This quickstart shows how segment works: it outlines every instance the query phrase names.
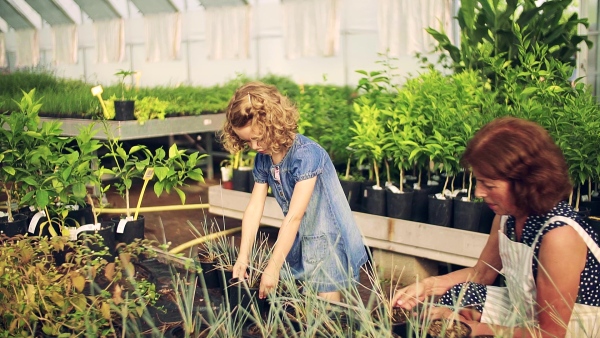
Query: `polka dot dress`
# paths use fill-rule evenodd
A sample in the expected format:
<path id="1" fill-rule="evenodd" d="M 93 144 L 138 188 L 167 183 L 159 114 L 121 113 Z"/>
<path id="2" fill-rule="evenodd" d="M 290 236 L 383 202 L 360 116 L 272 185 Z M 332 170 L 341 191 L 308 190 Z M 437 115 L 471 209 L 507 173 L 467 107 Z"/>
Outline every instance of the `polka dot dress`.
<path id="1" fill-rule="evenodd" d="M 548 219 L 555 216 L 562 216 L 570 218 L 579 223 L 582 227 L 593 239 L 597 243 L 599 243 L 599 236 L 578 213 L 573 210 L 571 206 L 564 202 L 561 202 L 547 213 L 542 215 L 528 217 L 525 223 L 520 242 L 530 246 L 532 245 L 539 231 Z M 446 292 L 438 301 L 439 304 L 448 306 L 471 307 L 482 313 L 486 297 L 487 290 L 485 285 L 474 283 L 462 283 L 456 285 Z M 592 306 L 600 306 L 600 264 L 588 248 L 586 264 L 584 269 L 581 274 L 578 298 L 576 303 Z M 545 227 L 534 249 L 534 256 L 538 257 L 540 245 L 543 240 L 543 236 L 549 231 L 558 227 L 564 226 L 568 226 L 566 223 L 558 221 Z M 506 235 L 514 241 L 516 237 L 515 228 L 515 218 L 510 215 L 505 224 Z M 533 259 L 532 266 L 533 275 L 537 277 L 538 264 L 537 259 Z M 457 300 L 460 300 L 460 304 L 457 304 Z"/>

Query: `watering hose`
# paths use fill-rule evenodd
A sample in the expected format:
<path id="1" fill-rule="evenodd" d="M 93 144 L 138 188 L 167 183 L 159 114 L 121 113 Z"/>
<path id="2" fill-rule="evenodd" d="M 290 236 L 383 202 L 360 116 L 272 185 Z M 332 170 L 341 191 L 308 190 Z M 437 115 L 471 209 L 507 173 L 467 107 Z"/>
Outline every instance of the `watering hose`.
<path id="1" fill-rule="evenodd" d="M 209 208 L 210 204 L 190 204 L 188 205 L 174 205 L 166 206 L 144 207 L 140 207 L 139 210 L 141 212 L 149 212 L 168 211 L 183 210 L 204 209 Z M 97 210 L 97 212 L 106 214 L 107 213 L 116 213 L 114 214 L 123 213 L 127 213 L 127 208 L 102 208 Z"/>
<path id="2" fill-rule="evenodd" d="M 242 227 L 238 227 L 226 230 L 218 232 L 209 234 L 202 237 L 196 238 L 180 245 L 167 252 L 171 254 L 176 254 L 186 249 L 195 245 L 203 243 L 207 241 L 215 239 L 219 237 L 224 236 L 240 231 Z"/>

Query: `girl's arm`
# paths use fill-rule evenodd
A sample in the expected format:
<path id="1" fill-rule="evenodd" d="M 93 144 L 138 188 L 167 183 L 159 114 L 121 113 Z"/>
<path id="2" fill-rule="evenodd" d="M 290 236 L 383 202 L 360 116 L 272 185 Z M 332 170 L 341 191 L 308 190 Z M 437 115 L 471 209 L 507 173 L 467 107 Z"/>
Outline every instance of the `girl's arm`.
<path id="1" fill-rule="evenodd" d="M 245 277 L 247 273 L 246 270 L 248 266 L 249 255 L 256 236 L 264 209 L 265 202 L 268 190 L 268 185 L 265 183 L 255 183 L 252 192 L 250 200 L 244 212 L 242 220 L 242 236 L 239 253 L 234 267 L 233 274 L 233 278 L 241 277 Z"/>
<path id="2" fill-rule="evenodd" d="M 438 296 L 443 294 L 455 285 L 463 282 L 470 281 L 486 285 L 492 284 L 497 276 L 502 267 L 502 263 L 499 253 L 498 232 L 500 228 L 500 216 L 495 216 L 490 235 L 482 252 L 475 266 L 455 271 L 445 275 L 428 277 L 417 283 L 408 286 L 397 291 L 393 299 L 392 304 L 406 309 L 410 309 L 430 296 Z"/>
<path id="3" fill-rule="evenodd" d="M 281 225 L 271 258 L 262 276 L 259 293 L 259 297 L 263 298 L 276 287 L 282 266 L 293 244 L 301 222 L 313 192 L 317 177 L 312 178 L 300 181 L 295 185 L 290 204 L 289 210 Z"/>

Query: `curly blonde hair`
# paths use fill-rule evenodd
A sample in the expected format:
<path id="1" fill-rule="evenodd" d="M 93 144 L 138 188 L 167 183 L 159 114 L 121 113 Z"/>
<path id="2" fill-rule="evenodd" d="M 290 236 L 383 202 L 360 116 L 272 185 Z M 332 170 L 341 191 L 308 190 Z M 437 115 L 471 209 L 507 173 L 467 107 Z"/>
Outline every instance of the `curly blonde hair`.
<path id="1" fill-rule="evenodd" d="M 266 150 L 272 153 L 277 153 L 288 148 L 292 145 L 298 126 L 299 113 L 287 97 L 281 94 L 276 87 L 259 82 L 250 82 L 237 89 L 229 103 L 226 112 L 226 120 L 219 136 L 224 148 L 231 153 L 235 153 L 246 148 L 247 142 L 239 138 L 233 129 L 239 129 L 251 124 L 253 131 L 257 134 L 261 146 Z"/>

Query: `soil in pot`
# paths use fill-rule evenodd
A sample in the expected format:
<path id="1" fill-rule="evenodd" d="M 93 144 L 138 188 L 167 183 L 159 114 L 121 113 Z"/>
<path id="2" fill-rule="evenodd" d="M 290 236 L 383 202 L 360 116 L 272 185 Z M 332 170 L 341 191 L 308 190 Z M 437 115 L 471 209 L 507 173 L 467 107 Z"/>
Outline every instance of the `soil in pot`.
<path id="1" fill-rule="evenodd" d="M 28 215 L 18 213 L 13 215 L 13 222 L 8 222 L 8 217 L 0 217 L 0 234 L 4 234 L 8 237 L 13 237 L 19 235 L 25 235 L 27 232 L 27 227 Z"/>
<path id="2" fill-rule="evenodd" d="M 459 321 L 455 321 L 452 326 L 449 320 L 443 320 L 437 319 L 432 321 L 428 329 L 428 333 L 431 337 L 440 338 L 468 338 L 471 334 L 471 330 L 470 326 L 465 323 Z"/>

